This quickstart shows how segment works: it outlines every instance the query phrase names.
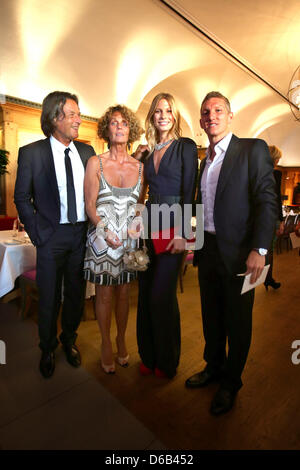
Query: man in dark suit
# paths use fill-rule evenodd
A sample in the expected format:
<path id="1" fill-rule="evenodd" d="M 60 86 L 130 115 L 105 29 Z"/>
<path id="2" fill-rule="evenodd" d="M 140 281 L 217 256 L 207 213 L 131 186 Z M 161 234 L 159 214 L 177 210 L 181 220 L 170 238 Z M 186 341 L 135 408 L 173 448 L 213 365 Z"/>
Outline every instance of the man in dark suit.
<path id="1" fill-rule="evenodd" d="M 81 363 L 80 353 L 75 344 L 77 330 L 83 313 L 84 297 L 83 262 L 85 247 L 87 223 L 85 214 L 83 189 L 84 171 L 88 158 L 96 153 L 92 147 L 83 143 L 74 141 L 78 136 L 78 131 L 81 121 L 77 95 L 56 91 L 48 95 L 43 102 L 41 120 L 41 127 L 47 138 L 19 148 L 18 167 L 15 189 L 15 202 L 20 218 L 32 242 L 37 248 L 37 270 L 36 279 L 39 292 L 39 332 L 42 355 L 40 363 L 40 372 L 46 378 L 51 377 L 55 368 L 55 358 L 54 351 L 58 345 L 57 334 L 57 319 L 63 294 L 62 327 L 60 338 L 68 363 L 77 368 Z"/>
<path id="2" fill-rule="evenodd" d="M 252 310 L 254 299 L 254 289 L 240 295 L 244 278 L 236 276 L 241 273 L 251 273 L 250 282 L 254 283 L 261 274 L 265 264 L 265 257 L 272 238 L 277 215 L 277 207 L 272 163 L 266 143 L 259 139 L 239 139 L 230 132 L 230 124 L 233 118 L 228 99 L 218 92 L 211 92 L 202 101 L 200 125 L 209 138 L 209 146 L 205 158 L 201 163 L 197 203 L 202 203 L 204 210 L 204 244 L 202 249 L 195 252 L 194 260 L 197 265 L 201 295 L 202 317 L 205 342 L 204 358 L 207 364 L 204 370 L 190 377 L 186 382 L 186 386 L 190 388 L 203 387 L 214 381 L 221 383 L 211 405 L 210 413 L 217 415 L 227 412 L 232 408 L 236 394 L 242 385 L 241 375 L 246 362 L 251 340 L 252 320 Z M 228 337 L 228 353 L 226 356 L 226 341 Z"/>

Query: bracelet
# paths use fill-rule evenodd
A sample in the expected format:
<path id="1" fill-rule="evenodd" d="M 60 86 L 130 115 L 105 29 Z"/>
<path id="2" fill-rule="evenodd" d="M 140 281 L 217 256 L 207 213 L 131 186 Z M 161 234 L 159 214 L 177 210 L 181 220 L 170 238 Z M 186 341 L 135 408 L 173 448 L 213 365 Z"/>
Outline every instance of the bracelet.
<path id="1" fill-rule="evenodd" d="M 99 238 L 106 238 L 106 236 L 108 229 L 107 225 L 104 221 L 100 220 L 97 225 L 96 228 L 96 236 Z"/>

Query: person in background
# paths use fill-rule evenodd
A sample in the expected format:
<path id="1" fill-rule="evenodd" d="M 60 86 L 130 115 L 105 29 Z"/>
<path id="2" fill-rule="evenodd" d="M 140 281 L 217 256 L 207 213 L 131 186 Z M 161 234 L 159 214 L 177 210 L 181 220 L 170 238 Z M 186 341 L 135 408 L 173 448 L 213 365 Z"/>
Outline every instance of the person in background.
<path id="1" fill-rule="evenodd" d="M 101 364 L 104 371 L 109 374 L 115 374 L 115 367 L 112 344 L 110 335 L 113 293 L 116 297 L 115 311 L 117 328 L 117 363 L 123 367 L 128 367 L 129 354 L 126 347 L 125 338 L 129 308 L 129 283 L 135 279 L 137 275 L 136 271 L 128 270 L 123 260 L 125 245 L 129 242 L 132 250 L 135 246 L 135 240 L 128 239 L 128 235 L 130 207 L 137 203 L 142 185 L 142 164 L 127 153 L 127 146 L 139 138 L 143 131 L 134 113 L 125 106 L 117 105 L 109 108 L 99 121 L 98 128 L 98 136 L 108 142 L 109 150 L 101 155 L 93 156 L 88 163 L 85 179 L 85 195 L 86 209 L 90 222 L 87 241 L 87 248 L 84 263 L 84 273 L 85 279 L 95 284 L 96 290 L 96 314 L 102 336 L 101 353 Z"/>
<path id="2" fill-rule="evenodd" d="M 39 293 L 38 320 L 41 351 L 40 370 L 43 377 L 48 378 L 52 376 L 55 368 L 55 350 L 58 344 L 57 335 L 57 320 L 62 298 L 62 281 L 63 283 L 63 303 L 61 321 L 62 331 L 60 338 L 67 360 L 72 366 L 77 367 L 81 364 L 80 352 L 75 344 L 79 324 L 83 313 L 84 299 L 83 261 L 85 248 L 87 224 L 84 203 L 83 185 L 85 166 L 89 157 L 96 154 L 91 146 L 76 141 L 81 120 L 77 96 L 67 92 L 54 91 L 43 100 L 41 119 L 41 127 L 47 138 L 19 148 L 18 166 L 14 197 L 20 219 L 37 251 L 36 281 Z"/>
<path id="3" fill-rule="evenodd" d="M 284 219 L 282 211 L 281 188 L 281 179 L 282 175 L 281 171 L 275 168 L 278 164 L 282 156 L 282 152 L 279 148 L 274 145 L 269 147 L 270 154 L 273 162 L 274 168 L 273 173 L 275 180 L 276 186 L 275 186 L 277 198 L 277 206 L 278 210 L 277 214 L 277 229 L 270 247 L 268 252 L 267 259 L 266 263 L 270 265 L 264 284 L 267 291 L 269 286 L 276 290 L 281 286 L 281 282 L 276 282 L 273 277 L 273 250 L 276 237 L 282 235 L 284 228 Z"/>
<path id="4" fill-rule="evenodd" d="M 229 101 L 223 94 L 214 91 L 207 94 L 202 103 L 200 124 L 208 136 L 209 144 L 205 159 L 201 161 L 197 203 L 204 205 L 204 246 L 195 252 L 194 261 L 198 268 L 198 273 L 201 296 L 202 317 L 205 342 L 204 357 L 207 364 L 204 370 L 187 379 L 186 386 L 190 388 L 204 387 L 213 382 L 219 382 L 219 387 L 211 403 L 210 412 L 216 416 L 229 411 L 233 406 L 237 392 L 242 386 L 241 376 L 246 362 L 251 340 L 252 324 L 252 311 L 254 299 L 254 288 L 241 295 L 244 277 L 237 274 L 250 273 L 250 283 L 254 283 L 259 277 L 265 265 L 265 256 L 271 243 L 277 216 L 277 206 L 272 162 L 266 143 L 259 139 L 241 139 L 230 133 L 230 127 L 233 117 Z M 226 354 L 226 341 L 228 337 L 228 351 Z"/>
<path id="5" fill-rule="evenodd" d="M 186 243 L 183 232 L 169 241 L 163 252 L 155 251 L 154 240 L 148 238 L 147 243 L 150 265 L 147 271 L 139 273 L 139 286 L 137 320 L 137 335 L 139 352 L 142 362 L 140 366 L 140 374 L 145 375 L 154 373 L 159 377 L 167 377 L 171 378 L 175 376 L 180 356 L 180 314 L 176 295 L 178 274 L 181 266 Z M 194 199 L 195 183 L 197 168 L 197 147 L 193 140 L 181 137 L 180 120 L 180 114 L 176 107 L 174 97 L 168 93 L 159 93 L 152 101 L 146 120 L 146 137 L 150 151 L 148 156 L 144 158 L 144 185 L 140 202 L 143 202 L 148 188 L 149 190 L 148 199 L 146 204 L 148 217 L 154 205 L 160 208 L 162 204 L 169 206 L 178 204 L 184 211 L 184 205 L 192 203 Z M 149 216 L 148 225 L 149 234 L 153 228 Z M 140 154 L 147 149 L 142 145 Z"/>

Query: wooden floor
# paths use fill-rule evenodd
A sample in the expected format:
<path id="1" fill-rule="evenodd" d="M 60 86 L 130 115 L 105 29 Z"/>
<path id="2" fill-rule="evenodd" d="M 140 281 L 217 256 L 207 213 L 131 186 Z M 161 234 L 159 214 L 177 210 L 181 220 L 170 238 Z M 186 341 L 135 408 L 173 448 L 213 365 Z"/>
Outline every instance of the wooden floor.
<path id="1" fill-rule="evenodd" d="M 115 376 L 105 375 L 100 366 L 100 335 L 97 323 L 93 318 L 92 301 L 87 301 L 87 320 L 81 323 L 77 343 L 82 354 L 83 366 L 169 449 L 212 450 L 257 449 L 300 449 L 300 365 L 294 365 L 290 359 L 294 351 L 291 347 L 294 340 L 300 340 L 300 258 L 295 250 L 275 256 L 274 267 L 274 278 L 282 283 L 281 289 L 266 292 L 262 285 L 256 289 L 253 317 L 253 334 L 251 347 L 243 377 L 244 385 L 238 394 L 235 406 L 229 414 L 215 418 L 209 414 L 209 406 L 218 385 L 212 384 L 205 389 L 191 390 L 184 387 L 185 380 L 192 374 L 201 370 L 205 365 L 202 358 L 204 345 L 201 321 L 200 300 L 196 269 L 189 265 L 184 280 L 184 293 L 178 293 L 181 315 L 182 345 L 181 358 L 177 376 L 171 380 L 157 378 L 153 376 L 141 377 L 138 370 L 140 360 L 137 352 L 136 335 L 136 319 L 137 285 L 132 283 L 131 296 L 131 307 L 127 332 L 127 342 L 130 355 L 130 366 L 126 370 L 118 366 Z M 36 304 L 33 303 L 31 317 L 36 320 Z M 113 323 L 111 338 L 115 337 L 115 324 Z"/>
<path id="2" fill-rule="evenodd" d="M 77 342 L 82 352 L 83 366 L 162 441 L 168 449 L 300 449 L 300 365 L 294 365 L 291 360 L 293 350 L 291 346 L 294 340 L 300 339 L 300 258 L 296 250 L 283 253 L 275 257 L 274 278 L 282 283 L 281 289 L 266 292 L 263 286 L 257 287 L 253 318 L 253 339 L 243 378 L 244 385 L 238 395 L 234 409 L 226 415 L 217 418 L 210 415 L 208 410 L 217 386 L 213 384 L 202 390 L 187 390 L 184 385 L 186 378 L 205 367 L 202 359 L 204 346 L 201 319 L 199 292 L 197 281 L 196 269 L 189 266 L 184 279 L 184 293 L 178 292 L 181 315 L 182 339 L 182 353 L 177 375 L 173 380 L 155 378 L 155 376 L 141 377 L 138 372 L 139 358 L 137 351 L 135 326 L 136 316 L 137 286 L 133 283 L 131 294 L 131 308 L 127 335 L 130 358 L 130 366 L 127 370 L 117 366 L 117 373 L 113 376 L 106 375 L 100 368 L 100 336 L 97 324 L 93 319 L 91 301 L 88 306 L 88 320 L 81 323 Z M 115 326 L 113 325 L 112 338 L 115 338 Z"/>

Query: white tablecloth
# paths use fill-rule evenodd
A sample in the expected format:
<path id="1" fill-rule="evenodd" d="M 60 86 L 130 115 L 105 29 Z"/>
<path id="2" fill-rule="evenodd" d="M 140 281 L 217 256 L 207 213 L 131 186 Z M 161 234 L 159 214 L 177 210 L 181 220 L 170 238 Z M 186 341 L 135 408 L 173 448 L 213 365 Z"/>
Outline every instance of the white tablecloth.
<path id="1" fill-rule="evenodd" d="M 24 272 L 35 268 L 36 264 L 36 248 L 29 242 L 16 245 L 12 245 L 4 244 L 5 240 L 12 240 L 13 231 L 0 231 L 0 297 L 2 297 L 13 289 L 16 278 Z"/>

